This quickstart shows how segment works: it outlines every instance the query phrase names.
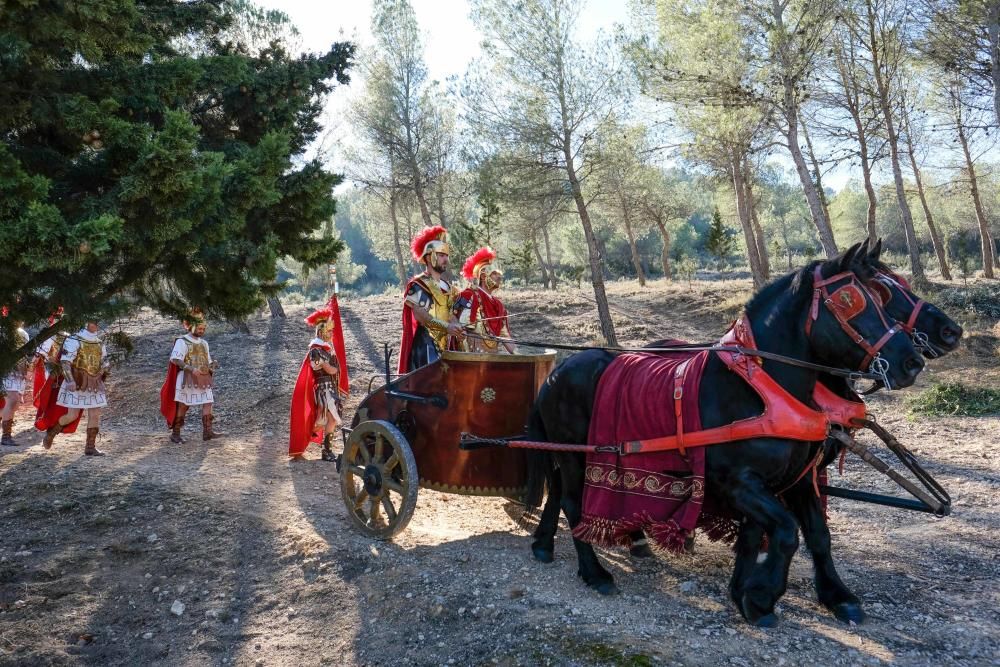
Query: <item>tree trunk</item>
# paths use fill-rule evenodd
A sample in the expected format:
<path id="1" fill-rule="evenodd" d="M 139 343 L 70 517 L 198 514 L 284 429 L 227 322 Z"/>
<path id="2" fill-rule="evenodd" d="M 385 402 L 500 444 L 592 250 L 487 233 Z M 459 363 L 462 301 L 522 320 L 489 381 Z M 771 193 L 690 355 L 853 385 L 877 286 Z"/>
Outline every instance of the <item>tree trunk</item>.
<path id="1" fill-rule="evenodd" d="M 583 227 L 587 244 L 592 283 L 596 300 L 601 329 L 608 346 L 617 346 L 617 340 L 613 322 L 608 303 L 603 278 L 602 259 L 585 200 L 582 194 L 582 189 L 576 173 L 572 148 L 568 135 L 564 135 L 563 148 L 567 176 L 580 220 Z"/>
<path id="2" fill-rule="evenodd" d="M 276 297 L 272 296 L 267 298 L 267 303 L 269 307 L 272 319 L 275 318 L 287 318 L 280 300 Z"/>
<path id="3" fill-rule="evenodd" d="M 876 193 L 872 184 L 871 169 L 872 165 L 869 157 L 867 137 L 867 130 L 861 117 L 860 108 L 861 91 L 855 73 L 849 73 L 849 69 L 855 64 L 854 47 L 853 42 L 849 45 L 851 49 L 850 62 L 845 62 L 843 53 L 837 49 L 837 66 L 844 90 L 845 100 L 845 105 L 853 120 L 859 147 L 859 156 L 862 169 L 864 187 L 868 201 L 866 220 L 867 234 L 870 242 L 874 243 L 878 237 L 876 221 L 877 201 Z"/>
<path id="4" fill-rule="evenodd" d="M 919 248 L 910 208 L 906 199 L 905 190 L 899 156 L 898 137 L 893 118 L 889 90 L 889 83 L 883 73 L 879 53 L 887 50 L 886 44 L 880 43 L 876 35 L 875 16 L 871 0 L 866 0 L 872 67 L 877 89 L 879 106 L 885 123 L 885 129 L 890 149 L 890 157 L 898 203 L 900 208 L 903 228 L 906 237 L 911 266 L 912 277 L 915 283 L 920 284 L 926 281 L 919 253 Z"/>
<path id="5" fill-rule="evenodd" d="M 951 282 L 952 278 L 945 253 L 945 249 L 927 202 L 920 172 L 916 161 L 912 133 L 909 123 L 908 113 L 904 104 L 901 111 L 902 115 L 903 128 L 907 138 L 907 151 L 917 187 L 918 194 L 939 263 L 942 275 L 947 280 Z"/>
<path id="6" fill-rule="evenodd" d="M 752 182 L 752 175 L 750 172 L 749 161 L 744 161 L 744 184 L 746 192 L 746 203 L 754 233 L 758 254 L 758 258 L 762 274 L 765 281 L 770 280 L 770 270 L 768 252 L 764 234 L 756 212 L 756 203 L 753 195 Z"/>
<path id="7" fill-rule="evenodd" d="M 408 279 L 407 264 L 409 263 L 404 260 L 404 255 L 400 239 L 401 232 L 397 212 L 397 197 L 395 186 L 391 186 L 389 207 L 390 211 L 390 218 L 393 225 L 393 239 L 395 256 L 400 289 L 404 288 Z"/>
<path id="8" fill-rule="evenodd" d="M 419 170 L 419 167 L 414 157 L 411 161 L 411 168 L 413 183 L 413 189 L 420 208 L 421 217 L 425 226 L 433 226 L 425 191 Z"/>
<path id="9" fill-rule="evenodd" d="M 755 289 L 762 287 L 766 282 L 761 266 L 758 247 L 748 210 L 745 196 L 746 192 L 742 168 L 742 159 L 732 155 L 730 163 L 737 206 L 737 212 L 744 235 L 748 259 Z"/>
<path id="10" fill-rule="evenodd" d="M 827 257 L 834 257 L 838 252 L 837 247 L 830 224 L 825 215 L 815 186 L 798 143 L 798 135 L 797 112 L 794 108 L 786 111 L 787 121 L 787 130 L 786 139 L 804 192 L 819 239 Z M 785 96 L 791 96 L 790 92 Z"/>
<path id="11" fill-rule="evenodd" d="M 994 269 L 994 253 L 993 242 L 988 223 L 979 195 L 976 172 L 969 148 L 966 134 L 959 115 L 957 125 L 958 134 L 965 158 L 970 181 L 970 188 L 981 236 L 981 244 L 983 268 L 985 277 L 991 279 L 995 278 Z M 956 104 L 961 104 L 956 99 Z"/>
<path id="12" fill-rule="evenodd" d="M 828 201 L 822 184 L 821 175 L 821 170 L 805 123 L 800 117 L 800 123 L 803 135 L 812 165 L 815 176 L 815 183 L 825 219 L 832 229 L 832 220 L 830 214 Z"/>
<path id="13" fill-rule="evenodd" d="M 543 279 L 543 284 L 546 290 L 548 289 L 549 281 L 549 269 L 544 261 L 540 251 L 539 245 L 537 242 L 537 234 L 533 231 L 531 242 L 532 249 L 535 255 L 536 260 L 540 266 Z"/>
<path id="14" fill-rule="evenodd" d="M 993 0 L 988 4 L 987 25 L 988 43 L 991 55 L 990 62 L 990 68 L 993 87 L 993 99 L 996 124 L 1000 127 L 1000 0 Z"/>
<path id="15" fill-rule="evenodd" d="M 544 225 L 542 228 L 542 234 L 545 247 L 545 264 L 548 268 L 551 284 L 549 289 L 556 290 L 557 286 L 557 281 L 556 274 L 552 258 L 550 240 L 549 236 L 548 225 Z"/>
<path id="16" fill-rule="evenodd" d="M 237 333 L 249 335 L 250 332 L 247 320 L 229 319 L 228 318 L 227 322 L 231 327 L 233 331 Z"/>
<path id="17" fill-rule="evenodd" d="M 623 221 L 627 234 L 627 239 L 629 244 L 631 255 L 631 260 L 636 271 L 638 280 L 641 287 L 645 287 L 646 283 L 645 273 L 643 269 L 630 219 L 630 214 L 626 207 L 623 213 Z"/>
<path id="18" fill-rule="evenodd" d="M 657 226 L 661 234 L 663 241 L 661 252 L 661 260 L 665 279 L 672 280 L 670 261 L 670 236 L 665 223 L 656 219 Z"/>

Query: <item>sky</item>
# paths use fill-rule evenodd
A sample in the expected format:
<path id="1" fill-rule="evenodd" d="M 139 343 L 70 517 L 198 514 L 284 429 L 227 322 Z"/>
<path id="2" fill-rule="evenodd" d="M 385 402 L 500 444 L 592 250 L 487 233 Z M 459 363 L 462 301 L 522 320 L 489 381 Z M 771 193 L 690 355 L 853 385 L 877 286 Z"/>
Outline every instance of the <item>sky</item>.
<path id="1" fill-rule="evenodd" d="M 463 75 L 469 65 L 479 54 L 482 37 L 470 19 L 469 0 L 410 0 L 424 36 L 425 58 L 430 78 L 444 81 L 450 77 Z M 356 0 L 352 2 L 312 0 L 256 0 L 256 4 L 285 12 L 299 31 L 303 50 L 318 52 L 326 50 L 335 41 L 352 40 L 363 48 L 373 43 L 370 27 L 372 9 L 370 0 Z M 331 130 L 325 143 L 329 148 L 326 155 L 332 169 L 343 173 L 343 149 L 353 143 L 354 138 L 348 124 L 343 121 L 344 111 L 350 99 L 357 94 L 363 83 L 356 69 L 351 72 L 352 84 L 346 88 L 337 88 L 328 98 L 324 122 Z M 577 38 L 583 41 L 591 40 L 600 32 L 611 33 L 616 23 L 627 24 L 629 19 L 626 0 L 590 0 L 585 2 L 579 18 Z M 845 164 L 837 167 L 824 175 L 824 186 L 839 190 L 852 178 L 860 178 L 860 169 Z M 925 169 L 943 168 L 947 171 L 956 163 L 953 155 L 939 154 L 930 156 Z M 887 160 L 876 168 L 876 181 L 885 182 L 892 179 Z M 773 158 L 790 173 L 793 167 L 790 157 L 779 155 Z M 1000 155 L 997 147 L 990 147 L 986 156 L 995 161 Z M 824 146 L 818 144 L 818 152 L 823 153 Z"/>

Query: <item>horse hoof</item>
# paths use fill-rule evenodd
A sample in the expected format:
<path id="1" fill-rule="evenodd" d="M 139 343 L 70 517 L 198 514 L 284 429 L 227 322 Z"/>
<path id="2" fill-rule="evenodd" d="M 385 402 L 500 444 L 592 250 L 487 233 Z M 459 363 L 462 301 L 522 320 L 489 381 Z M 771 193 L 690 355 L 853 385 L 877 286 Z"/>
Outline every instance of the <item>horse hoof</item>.
<path id="1" fill-rule="evenodd" d="M 638 558 L 650 558 L 654 556 L 652 549 L 644 542 L 633 545 L 630 549 L 631 556 Z"/>
<path id="2" fill-rule="evenodd" d="M 532 554 L 537 561 L 548 564 L 554 562 L 554 551 L 551 549 L 546 549 L 539 547 L 532 547 Z"/>
<path id="3" fill-rule="evenodd" d="M 769 613 L 752 622 L 756 627 L 765 628 L 770 628 L 775 627 L 778 623 L 778 619 L 776 615 L 772 613 Z"/>
<path id="4" fill-rule="evenodd" d="M 865 621 L 866 615 L 860 603 L 846 602 L 832 606 L 831 610 L 837 619 L 845 623 L 851 623 L 860 624 Z"/>
<path id="5" fill-rule="evenodd" d="M 607 596 L 613 595 L 619 592 L 617 587 L 613 581 L 602 581 L 589 585 L 602 595 Z"/>

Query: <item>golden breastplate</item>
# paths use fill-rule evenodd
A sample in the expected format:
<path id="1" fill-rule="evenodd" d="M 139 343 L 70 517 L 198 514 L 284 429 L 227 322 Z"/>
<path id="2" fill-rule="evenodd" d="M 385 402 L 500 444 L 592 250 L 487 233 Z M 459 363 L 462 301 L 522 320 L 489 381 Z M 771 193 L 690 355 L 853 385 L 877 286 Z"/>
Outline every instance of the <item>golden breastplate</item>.
<path id="1" fill-rule="evenodd" d="M 72 363 L 73 368 L 80 370 L 90 375 L 95 376 L 100 374 L 101 370 L 103 354 L 102 353 L 102 345 L 100 342 L 80 341 L 80 347 Z"/>
<path id="2" fill-rule="evenodd" d="M 209 367 L 209 361 L 207 347 L 201 342 L 195 343 L 185 340 L 187 350 L 184 359 L 185 365 L 189 365 L 194 368 L 204 371 Z"/>
<path id="3" fill-rule="evenodd" d="M 453 306 L 458 292 L 453 288 L 444 291 L 436 281 L 420 280 L 421 284 L 431 296 L 432 302 L 429 309 L 430 315 L 441 322 L 448 323 L 451 319 Z M 439 350 L 447 350 L 447 332 L 434 327 L 427 329 Z"/>

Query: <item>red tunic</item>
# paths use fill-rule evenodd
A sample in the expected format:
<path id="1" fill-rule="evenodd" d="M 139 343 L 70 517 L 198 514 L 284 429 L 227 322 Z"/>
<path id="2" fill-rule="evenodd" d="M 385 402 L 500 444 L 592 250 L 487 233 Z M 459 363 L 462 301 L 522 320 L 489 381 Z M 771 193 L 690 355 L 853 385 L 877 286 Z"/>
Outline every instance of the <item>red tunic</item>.
<path id="1" fill-rule="evenodd" d="M 462 297 L 470 302 L 470 323 L 475 324 L 479 318 L 479 313 L 482 312 L 485 318 L 489 318 L 484 324 L 491 333 L 496 336 L 502 336 L 506 328 L 509 333 L 507 311 L 499 298 L 493 296 L 480 287 L 474 286 L 462 291 Z"/>
<path id="2" fill-rule="evenodd" d="M 399 354 L 398 369 L 398 374 L 406 374 L 409 370 L 409 361 L 413 340 L 420 324 L 413 314 L 412 309 L 405 299 L 411 288 L 414 284 L 419 282 L 425 277 L 423 273 L 410 279 L 404 289 L 404 301 L 402 317 L 402 336 Z"/>

